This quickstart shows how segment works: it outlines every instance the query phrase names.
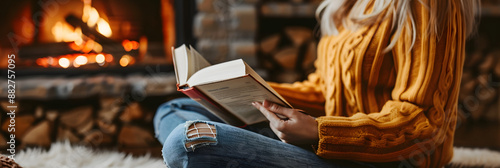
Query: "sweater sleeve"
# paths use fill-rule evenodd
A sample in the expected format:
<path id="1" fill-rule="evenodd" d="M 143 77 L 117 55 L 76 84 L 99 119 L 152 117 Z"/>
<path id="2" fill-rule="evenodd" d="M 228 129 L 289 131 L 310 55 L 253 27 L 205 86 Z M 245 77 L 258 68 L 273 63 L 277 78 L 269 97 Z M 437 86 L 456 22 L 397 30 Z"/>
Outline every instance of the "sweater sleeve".
<path id="1" fill-rule="evenodd" d="M 460 6 L 448 6 L 457 9 L 449 16 L 455 16 L 443 21 L 443 33 L 440 38 L 428 30 L 428 12 L 425 7 L 419 6 L 413 8 L 415 22 L 416 38 L 413 48 L 410 49 L 411 42 L 411 35 L 404 31 L 392 51 L 396 75 L 396 82 L 391 94 L 391 99 L 386 102 L 378 112 L 371 112 L 357 113 L 349 117 L 335 116 L 327 116 L 317 118 L 320 139 L 316 153 L 320 156 L 329 159 L 345 159 L 372 162 L 383 162 L 398 161 L 411 157 L 416 154 L 430 155 L 436 147 L 442 144 L 448 135 L 452 134 L 456 117 L 456 106 L 464 56 L 465 36 L 461 19 Z"/>
<path id="2" fill-rule="evenodd" d="M 308 79 L 301 82 L 295 82 L 291 84 L 285 83 L 280 84 L 272 82 L 268 82 L 273 89 L 274 89 L 286 99 L 294 108 L 301 109 L 308 112 L 311 116 L 321 116 L 325 115 L 324 112 L 324 104 L 325 100 L 320 87 L 321 78 L 318 76 L 317 71 L 309 74 Z"/>

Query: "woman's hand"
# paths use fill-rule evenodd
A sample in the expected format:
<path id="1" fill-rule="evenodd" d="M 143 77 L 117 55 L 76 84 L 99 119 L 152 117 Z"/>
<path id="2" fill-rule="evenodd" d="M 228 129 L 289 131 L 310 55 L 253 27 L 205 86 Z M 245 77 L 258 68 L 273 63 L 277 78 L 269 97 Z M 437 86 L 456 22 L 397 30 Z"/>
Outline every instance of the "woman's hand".
<path id="1" fill-rule="evenodd" d="M 279 105 L 266 100 L 262 103 L 258 102 L 253 102 L 252 105 L 259 109 L 270 122 L 270 126 L 273 131 L 283 142 L 296 145 L 313 144 L 317 144 L 319 139 L 318 132 L 318 127 L 317 123 L 313 117 L 305 114 L 301 112 L 301 110 L 283 107 Z M 280 119 L 276 114 L 283 115 L 289 119 Z"/>

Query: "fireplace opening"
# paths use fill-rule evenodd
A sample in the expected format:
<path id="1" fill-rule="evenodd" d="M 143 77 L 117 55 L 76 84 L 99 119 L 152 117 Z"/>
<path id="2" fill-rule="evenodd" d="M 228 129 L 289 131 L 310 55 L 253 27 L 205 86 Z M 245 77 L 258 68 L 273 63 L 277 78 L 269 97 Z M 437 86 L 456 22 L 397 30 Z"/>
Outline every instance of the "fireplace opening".
<path id="1" fill-rule="evenodd" d="M 175 28 L 174 13 L 170 0 L 151 0 L 145 1 L 123 0 L 21 0 L 2 2 L 0 9 L 6 13 L 0 18 L 1 22 L 6 24 L 0 28 L 0 33 L 8 36 L 1 37 L 0 50 L 1 54 L 12 52 L 17 54 L 16 66 L 23 70 L 35 70 L 41 74 L 51 71 L 64 72 L 78 71 L 82 72 L 112 69 L 125 69 L 131 67 L 153 65 L 170 66 L 171 62 L 169 48 L 174 45 L 175 39 L 174 26 Z"/>

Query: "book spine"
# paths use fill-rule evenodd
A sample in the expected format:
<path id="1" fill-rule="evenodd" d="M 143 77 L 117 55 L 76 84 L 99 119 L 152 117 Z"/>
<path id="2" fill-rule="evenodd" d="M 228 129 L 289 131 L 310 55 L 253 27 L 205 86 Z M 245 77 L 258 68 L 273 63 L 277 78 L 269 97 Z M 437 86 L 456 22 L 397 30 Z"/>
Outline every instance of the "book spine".
<path id="1" fill-rule="evenodd" d="M 177 90 L 183 93 L 203 106 L 212 113 L 217 116 L 221 119 L 228 124 L 239 127 L 245 127 L 246 125 L 243 121 L 239 121 L 235 120 L 236 116 L 235 116 L 220 105 L 194 87 L 184 88 L 179 88 L 179 86 L 177 86 Z"/>

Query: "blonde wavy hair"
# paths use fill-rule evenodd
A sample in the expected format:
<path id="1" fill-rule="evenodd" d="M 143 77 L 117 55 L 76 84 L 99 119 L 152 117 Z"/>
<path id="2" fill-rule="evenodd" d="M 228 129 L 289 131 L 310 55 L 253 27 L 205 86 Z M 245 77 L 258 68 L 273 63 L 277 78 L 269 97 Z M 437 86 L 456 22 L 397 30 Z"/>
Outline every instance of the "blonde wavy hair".
<path id="1" fill-rule="evenodd" d="M 412 0 L 324 0 L 319 6 L 316 12 L 316 16 L 320 23 L 320 29 L 323 35 L 335 35 L 339 34 L 339 25 L 346 29 L 355 30 L 364 26 L 369 26 L 381 21 L 380 17 L 386 18 L 392 15 L 393 19 L 392 26 L 393 36 L 391 42 L 384 51 L 387 52 L 393 48 L 403 29 L 407 29 L 412 31 L 407 31 L 412 36 L 412 49 L 416 36 L 415 24 L 410 5 Z M 428 29 L 433 32 L 440 36 L 440 22 L 447 17 L 452 17 L 449 11 L 453 10 L 448 7 L 451 0 L 429 0 L 429 4 L 424 4 L 430 11 L 429 25 Z M 480 0 L 459 0 L 461 3 L 462 13 L 464 20 L 464 26 L 467 36 L 471 35 L 475 30 L 476 17 L 480 12 Z M 373 3 L 372 13 L 364 13 L 370 3 Z M 429 8 L 429 6 L 442 6 L 447 7 L 441 9 L 433 8 Z M 383 12 L 387 10 L 389 12 Z M 423 4 L 420 0 L 418 1 Z"/>

